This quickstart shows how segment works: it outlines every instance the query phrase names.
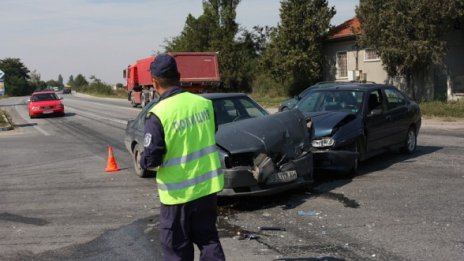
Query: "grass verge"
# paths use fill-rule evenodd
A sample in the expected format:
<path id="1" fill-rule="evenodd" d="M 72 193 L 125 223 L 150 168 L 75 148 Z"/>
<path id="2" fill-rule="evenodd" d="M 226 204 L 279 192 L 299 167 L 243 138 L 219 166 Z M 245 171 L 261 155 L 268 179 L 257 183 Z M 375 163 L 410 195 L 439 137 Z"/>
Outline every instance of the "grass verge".
<path id="1" fill-rule="evenodd" d="M 282 102 L 290 98 L 286 97 L 275 97 L 263 96 L 255 94 L 251 94 L 250 96 L 261 105 L 265 107 L 273 107 L 278 108 Z"/>
<path id="2" fill-rule="evenodd" d="M 434 117 L 455 118 L 464 118 L 464 101 L 453 101 L 449 102 L 435 101 L 429 102 L 422 102 L 419 104 L 421 109 L 422 116 L 427 117 Z"/>
<path id="3" fill-rule="evenodd" d="M 4 110 L 0 109 L 0 128 L 13 127 L 13 125 L 10 125 L 11 121 L 11 118 L 8 113 Z M 4 118 L 6 117 L 7 119 Z"/>

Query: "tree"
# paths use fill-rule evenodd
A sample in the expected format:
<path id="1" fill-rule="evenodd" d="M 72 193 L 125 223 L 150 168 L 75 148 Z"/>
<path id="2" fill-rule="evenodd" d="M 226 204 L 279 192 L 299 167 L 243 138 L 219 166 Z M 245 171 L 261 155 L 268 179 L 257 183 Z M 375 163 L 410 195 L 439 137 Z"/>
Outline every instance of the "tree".
<path id="1" fill-rule="evenodd" d="M 234 40 L 239 31 L 239 27 L 235 20 L 236 16 L 236 9 L 241 0 L 205 0 L 203 3 L 203 14 L 197 18 L 189 14 L 186 20 L 184 28 L 180 35 L 167 42 L 166 51 L 207 51 L 218 52 L 221 75 L 224 86 L 235 89 L 246 89 L 249 84 L 248 76 L 249 70 L 246 70 L 243 62 L 248 60 L 241 56 L 244 45 Z"/>
<path id="2" fill-rule="evenodd" d="M 35 70 L 33 70 L 29 75 L 29 83 L 31 88 L 36 91 L 43 90 L 46 88 L 46 84 L 45 82 L 41 80 L 41 75 Z"/>
<path id="3" fill-rule="evenodd" d="M 71 87 L 77 89 L 87 86 L 89 84 L 85 77 L 81 74 L 78 74 L 73 81 Z"/>
<path id="4" fill-rule="evenodd" d="M 280 15 L 280 23 L 271 37 L 271 41 L 264 54 L 263 63 L 264 68 L 269 71 L 277 81 L 289 84 L 288 94 L 296 94 L 309 85 L 321 79 L 322 73 L 322 44 L 328 31 L 330 25 L 330 21 L 335 14 L 335 7 L 329 7 L 327 0 L 284 0 L 281 2 Z"/>
<path id="5" fill-rule="evenodd" d="M 51 79 L 53 80 L 49 80 L 46 82 L 46 86 L 49 87 L 61 87 L 60 82 L 56 80 Z"/>
<path id="6" fill-rule="evenodd" d="M 74 79 L 73 75 L 70 75 L 68 80 L 67 85 L 71 87 L 74 85 Z"/>
<path id="7" fill-rule="evenodd" d="M 17 96 L 27 95 L 31 94 L 34 89 L 35 88 L 28 83 L 29 77 L 29 69 L 21 62 L 19 58 L 6 58 L 1 60 L 0 61 L 0 68 L 5 74 L 4 79 L 5 89 L 6 95 Z"/>
<path id="8" fill-rule="evenodd" d="M 393 77 L 400 76 L 406 79 L 408 91 L 415 100 L 418 93 L 415 82 L 421 75 L 425 75 L 432 64 L 442 64 L 446 48 L 443 36 L 458 18 L 463 16 L 464 0 L 444 0 L 440 1 L 422 0 L 393 0 L 389 1 L 373 0 L 362 0 L 356 10 L 357 17 L 361 20 L 362 32 L 359 37 L 359 43 L 363 46 L 376 49 L 389 76 Z"/>
<path id="9" fill-rule="evenodd" d="M 63 78 L 61 74 L 59 74 L 57 81 L 59 84 L 58 86 L 61 87 L 65 86 L 64 85 Z"/>

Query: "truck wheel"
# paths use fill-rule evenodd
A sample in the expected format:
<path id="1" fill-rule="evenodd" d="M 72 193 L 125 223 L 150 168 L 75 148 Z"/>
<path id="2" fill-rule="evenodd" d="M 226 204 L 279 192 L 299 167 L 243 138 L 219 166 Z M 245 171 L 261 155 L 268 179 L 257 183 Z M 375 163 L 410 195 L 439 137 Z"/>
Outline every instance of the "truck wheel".
<path id="1" fill-rule="evenodd" d="M 142 93 L 141 96 L 141 107 L 143 108 L 145 107 L 147 103 L 146 100 L 146 95 L 148 94 Z"/>
<path id="2" fill-rule="evenodd" d="M 137 105 L 134 101 L 133 99 L 129 100 L 131 101 L 131 106 L 133 107 L 137 107 Z"/>

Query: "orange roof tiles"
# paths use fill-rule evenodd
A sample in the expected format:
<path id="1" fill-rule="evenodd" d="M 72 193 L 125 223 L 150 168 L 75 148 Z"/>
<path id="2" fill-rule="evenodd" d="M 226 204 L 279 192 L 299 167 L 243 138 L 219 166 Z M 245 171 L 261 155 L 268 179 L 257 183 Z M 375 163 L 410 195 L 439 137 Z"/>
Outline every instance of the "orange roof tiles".
<path id="1" fill-rule="evenodd" d="M 329 31 L 329 34 L 328 39 L 333 39 L 346 37 L 353 36 L 358 32 L 361 30 L 361 24 L 358 18 L 355 17 L 333 28 Z"/>

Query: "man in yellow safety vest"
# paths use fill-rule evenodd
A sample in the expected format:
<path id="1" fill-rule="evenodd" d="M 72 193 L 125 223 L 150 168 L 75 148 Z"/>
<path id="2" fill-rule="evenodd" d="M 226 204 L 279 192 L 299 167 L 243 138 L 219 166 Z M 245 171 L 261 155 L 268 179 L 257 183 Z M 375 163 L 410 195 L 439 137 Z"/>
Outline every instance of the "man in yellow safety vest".
<path id="1" fill-rule="evenodd" d="M 216 149 L 215 132 L 216 128 L 213 107 L 211 101 L 200 96 L 183 91 L 179 86 L 180 77 L 175 59 L 167 54 L 161 54 L 156 57 L 150 68 L 154 89 L 160 96 L 159 102 L 149 111 L 145 123 L 144 150 L 140 163 L 142 168 L 151 169 L 158 167 L 156 177 L 159 196 L 161 204 L 160 212 L 161 242 L 165 260 L 194 260 L 194 254 L 193 243 L 197 245 L 201 252 L 200 260 L 225 260 L 223 249 L 220 243 L 216 227 L 217 213 L 217 193 L 223 188 L 224 180 L 219 157 Z"/>

